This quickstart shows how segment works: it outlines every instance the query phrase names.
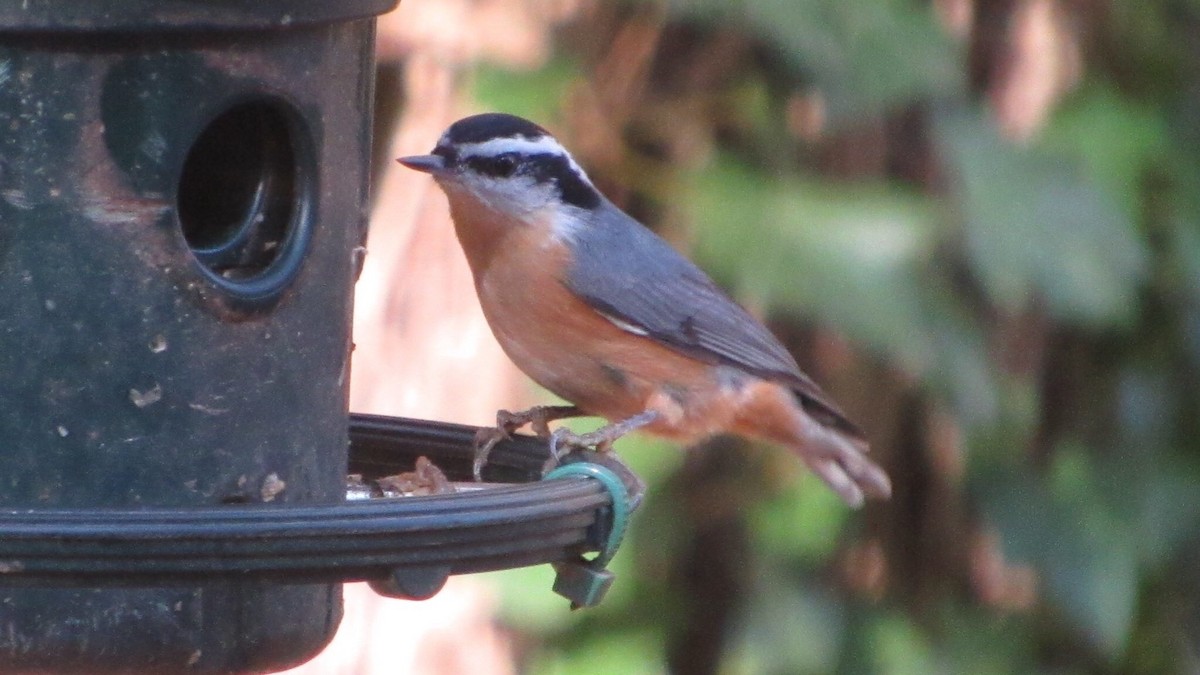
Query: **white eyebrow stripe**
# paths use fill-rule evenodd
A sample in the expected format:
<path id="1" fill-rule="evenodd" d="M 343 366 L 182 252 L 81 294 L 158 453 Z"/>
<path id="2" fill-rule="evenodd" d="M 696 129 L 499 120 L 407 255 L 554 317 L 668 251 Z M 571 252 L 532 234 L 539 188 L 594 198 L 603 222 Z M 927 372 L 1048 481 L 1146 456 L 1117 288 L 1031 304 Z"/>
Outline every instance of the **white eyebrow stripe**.
<path id="1" fill-rule="evenodd" d="M 459 144 L 457 148 L 461 154 L 475 156 L 494 156 L 511 152 L 527 154 L 568 154 L 565 148 L 552 137 L 547 135 L 534 138 L 530 138 L 522 136 L 494 138 L 480 142 Z"/>
<path id="2" fill-rule="evenodd" d="M 591 186 L 591 182 L 587 175 L 563 146 L 550 135 L 533 138 L 521 136 L 490 139 L 482 142 L 457 144 L 456 149 L 460 155 L 471 157 L 493 157 L 507 153 L 514 153 L 527 155 L 552 154 L 564 156 L 572 170 L 586 183 Z"/>

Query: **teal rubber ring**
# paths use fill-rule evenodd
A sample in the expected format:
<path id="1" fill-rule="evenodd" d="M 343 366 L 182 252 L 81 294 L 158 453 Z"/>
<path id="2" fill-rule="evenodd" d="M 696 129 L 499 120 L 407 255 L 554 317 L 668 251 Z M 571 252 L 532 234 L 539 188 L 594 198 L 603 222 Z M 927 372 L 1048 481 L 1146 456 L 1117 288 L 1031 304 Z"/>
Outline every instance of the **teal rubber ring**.
<path id="1" fill-rule="evenodd" d="M 560 465 L 545 475 L 543 480 L 549 480 L 576 477 L 588 477 L 598 480 L 610 494 L 612 503 L 612 522 L 607 540 L 599 555 L 589 563 L 596 569 L 604 569 L 615 555 L 625 535 L 629 520 L 628 492 L 623 481 L 611 470 L 601 465 L 587 462 L 577 462 L 569 464 Z"/>

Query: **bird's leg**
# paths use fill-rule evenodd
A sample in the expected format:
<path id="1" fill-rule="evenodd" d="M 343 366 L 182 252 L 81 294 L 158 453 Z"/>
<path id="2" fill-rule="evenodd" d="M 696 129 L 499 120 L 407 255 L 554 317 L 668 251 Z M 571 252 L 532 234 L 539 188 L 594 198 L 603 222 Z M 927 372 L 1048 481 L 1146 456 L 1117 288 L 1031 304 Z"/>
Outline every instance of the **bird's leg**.
<path id="1" fill-rule="evenodd" d="M 551 434 L 549 441 L 550 456 L 543 467 L 543 474 L 557 466 L 563 457 L 575 450 L 593 449 L 598 452 L 608 452 L 616 440 L 631 432 L 654 422 L 660 417 L 656 410 L 648 410 L 615 423 L 609 424 L 589 433 L 579 435 L 566 428 L 560 427 Z"/>
<path id="2" fill-rule="evenodd" d="M 496 416 L 496 427 L 482 428 L 475 434 L 474 445 L 475 449 L 473 467 L 473 474 L 476 481 L 481 481 L 481 473 L 489 455 L 496 444 L 503 440 L 510 439 L 512 433 L 528 423 L 536 435 L 543 440 L 548 440 L 552 437 L 548 424 L 552 421 L 585 415 L 581 409 L 573 405 L 557 405 L 555 406 L 535 406 L 526 410 L 514 412 L 499 410 Z"/>

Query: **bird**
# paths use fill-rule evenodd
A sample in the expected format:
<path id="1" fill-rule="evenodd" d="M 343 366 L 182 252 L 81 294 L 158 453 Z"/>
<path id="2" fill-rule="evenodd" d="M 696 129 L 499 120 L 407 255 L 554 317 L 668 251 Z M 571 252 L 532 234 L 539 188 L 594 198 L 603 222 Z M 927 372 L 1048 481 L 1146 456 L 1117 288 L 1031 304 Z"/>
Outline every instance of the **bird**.
<path id="1" fill-rule="evenodd" d="M 888 474 L 869 457 L 865 435 L 799 366 L 792 355 L 764 325 L 719 288 L 710 277 L 658 235 L 613 204 L 596 187 L 567 149 L 544 127 L 518 116 L 494 111 L 465 117 L 450 125 L 429 154 L 398 158 L 401 165 L 430 175 L 445 194 L 456 234 L 469 266 L 483 314 L 502 349 L 522 372 L 570 405 L 541 406 L 517 413 L 498 412 L 495 433 L 479 437 L 475 477 L 494 442 L 526 424 L 549 441 L 552 457 L 583 446 L 609 451 L 615 440 L 636 429 L 688 444 L 726 433 L 785 446 L 851 507 L 862 507 L 866 497 L 885 499 L 892 495 Z M 605 418 L 608 424 L 590 433 L 577 435 L 562 426 L 550 432 L 548 422 L 584 415 Z"/>

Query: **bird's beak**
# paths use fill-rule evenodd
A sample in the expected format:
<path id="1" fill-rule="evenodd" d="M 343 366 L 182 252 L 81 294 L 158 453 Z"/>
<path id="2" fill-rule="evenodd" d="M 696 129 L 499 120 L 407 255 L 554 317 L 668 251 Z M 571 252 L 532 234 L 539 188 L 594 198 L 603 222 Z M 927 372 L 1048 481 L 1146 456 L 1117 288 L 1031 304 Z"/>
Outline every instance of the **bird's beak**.
<path id="1" fill-rule="evenodd" d="M 402 157 L 397 159 L 399 163 L 411 169 L 435 175 L 446 171 L 445 160 L 441 155 L 422 155 Z"/>

